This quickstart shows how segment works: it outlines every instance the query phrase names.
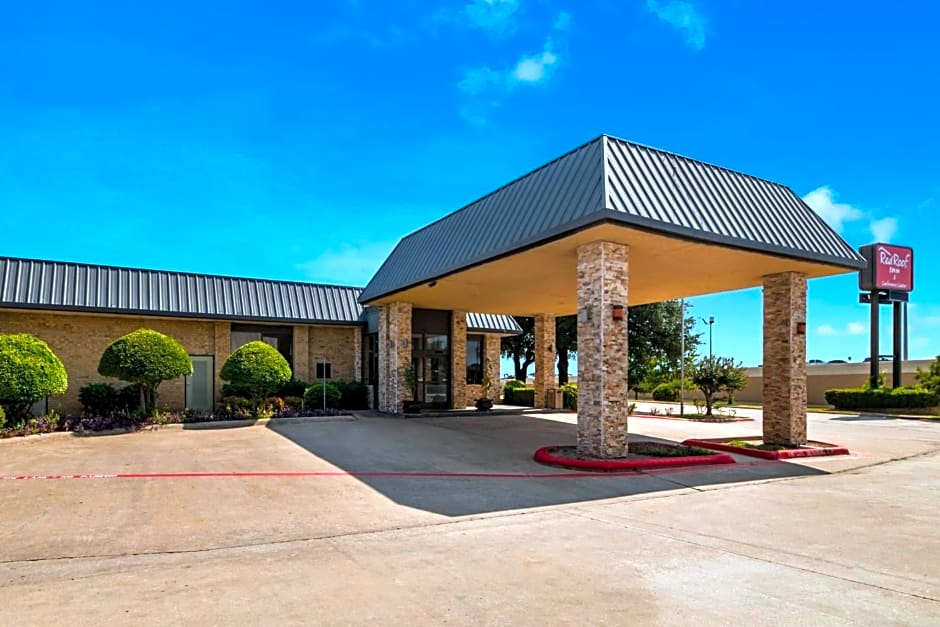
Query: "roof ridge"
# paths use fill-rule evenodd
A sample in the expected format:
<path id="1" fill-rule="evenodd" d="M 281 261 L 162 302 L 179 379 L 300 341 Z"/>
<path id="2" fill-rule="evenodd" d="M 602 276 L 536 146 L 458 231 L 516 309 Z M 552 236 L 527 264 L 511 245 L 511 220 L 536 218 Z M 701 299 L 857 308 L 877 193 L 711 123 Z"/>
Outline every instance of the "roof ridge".
<path id="1" fill-rule="evenodd" d="M 151 268 L 144 268 L 82 262 L 7 256 L 0 255 L 0 261 L 9 261 L 67 265 L 110 270 L 123 270 L 156 273 L 165 273 L 184 276 L 220 279 L 227 279 L 301 286 L 357 290 L 361 293 L 364 288 L 357 286 L 299 281 L 228 275 L 203 273 L 173 270 L 166 270 Z"/>

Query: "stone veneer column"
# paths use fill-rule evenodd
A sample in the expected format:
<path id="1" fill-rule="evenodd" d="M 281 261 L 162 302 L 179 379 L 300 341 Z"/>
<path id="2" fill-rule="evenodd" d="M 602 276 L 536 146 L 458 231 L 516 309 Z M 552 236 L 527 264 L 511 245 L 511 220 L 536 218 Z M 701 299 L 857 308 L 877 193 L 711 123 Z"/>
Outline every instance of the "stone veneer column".
<path id="1" fill-rule="evenodd" d="M 628 450 L 628 383 L 627 379 L 628 357 L 627 311 L 628 299 L 628 246 L 611 242 L 599 241 L 578 247 L 577 273 L 578 287 L 578 383 L 579 387 L 578 418 L 578 451 L 583 454 L 601 458 L 626 457 Z M 614 319 L 613 306 L 623 306 L 623 320 Z"/>
<path id="2" fill-rule="evenodd" d="M 764 314 L 763 329 L 763 438 L 766 443 L 786 445 L 801 445 L 807 442 L 807 418 L 806 345 L 805 326 L 802 332 L 798 332 L 798 324 L 806 322 L 806 274 L 787 272 L 765 276 L 763 283 Z"/>
<path id="3" fill-rule="evenodd" d="M 309 356 L 310 358 L 309 337 L 310 328 L 305 325 L 295 325 L 293 328 L 293 378 L 305 381 L 310 381 Z"/>
<path id="4" fill-rule="evenodd" d="M 353 329 L 354 371 L 354 380 L 358 382 L 362 382 L 362 374 L 363 366 L 362 362 L 363 358 L 363 336 L 364 330 L 358 327 Z"/>
<path id="5" fill-rule="evenodd" d="M 501 336 L 494 334 L 486 334 L 484 337 L 484 353 L 483 360 L 485 376 L 489 379 L 491 385 L 488 396 L 494 403 L 498 403 L 500 399 L 501 389 L 500 367 L 501 347 Z"/>
<path id="6" fill-rule="evenodd" d="M 556 333 L 555 316 L 551 314 L 538 314 L 534 320 L 535 358 L 535 407 L 540 408 L 547 407 L 547 393 L 548 389 L 556 386 L 555 371 L 555 353 Z"/>
<path id="7" fill-rule="evenodd" d="M 223 395 L 222 388 L 224 383 L 221 379 L 220 373 L 225 361 L 231 353 L 231 324 L 228 322 L 215 322 L 213 326 L 214 334 L 213 342 L 214 354 L 214 391 L 215 401 L 220 401 Z"/>
<path id="8" fill-rule="evenodd" d="M 381 307 L 379 318 L 379 354 L 380 369 L 379 410 L 388 413 L 402 413 L 404 400 L 412 400 L 412 391 L 408 387 L 406 379 L 406 370 L 411 367 L 412 353 L 412 304 L 395 302 Z"/>
<path id="9" fill-rule="evenodd" d="M 466 312 L 460 311 L 452 311 L 450 344 L 451 352 L 451 374 L 450 378 L 451 408 L 462 409 L 467 406 L 466 389 L 466 365 L 467 361 L 466 352 L 467 329 Z"/>

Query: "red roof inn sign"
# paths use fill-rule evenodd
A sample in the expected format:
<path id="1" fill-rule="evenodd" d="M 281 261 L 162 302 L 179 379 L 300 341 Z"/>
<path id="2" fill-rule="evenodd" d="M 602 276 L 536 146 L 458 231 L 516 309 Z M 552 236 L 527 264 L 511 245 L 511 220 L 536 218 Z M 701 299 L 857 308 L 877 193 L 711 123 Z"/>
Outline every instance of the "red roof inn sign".
<path id="1" fill-rule="evenodd" d="M 859 288 L 866 291 L 877 290 L 889 290 L 899 292 L 909 292 L 913 290 L 913 251 L 910 247 L 895 246 L 881 243 L 864 246 L 859 251 L 869 264 L 859 274 Z"/>

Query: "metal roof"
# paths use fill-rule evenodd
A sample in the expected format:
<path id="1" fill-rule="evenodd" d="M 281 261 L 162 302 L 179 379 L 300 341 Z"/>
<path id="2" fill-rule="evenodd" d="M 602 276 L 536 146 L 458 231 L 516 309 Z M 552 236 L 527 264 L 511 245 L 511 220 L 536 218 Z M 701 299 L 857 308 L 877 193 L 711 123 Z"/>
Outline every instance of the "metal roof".
<path id="1" fill-rule="evenodd" d="M 467 326 L 468 332 L 485 333 L 493 333 L 517 335 L 523 332 L 522 328 L 518 324 L 512 316 L 506 315 L 467 313 Z"/>
<path id="2" fill-rule="evenodd" d="M 0 257 L 0 307 L 7 307 L 218 319 L 331 324 L 359 324 L 362 309 L 357 300 L 360 288 L 138 269 L 61 262 Z"/>
<path id="3" fill-rule="evenodd" d="M 582 146 L 402 239 L 365 289 L 359 301 L 367 302 L 604 221 L 609 221 L 697 240 L 848 268 L 859 269 L 865 264 L 857 252 L 786 186 L 649 147 L 604 135 Z"/>
<path id="4" fill-rule="evenodd" d="M 362 288 L 140 269 L 40 260 L 0 257 L 0 308 L 12 308 L 197 318 L 318 324 L 360 325 L 364 322 L 363 307 L 357 302 Z M 468 331 L 519 335 L 523 331 L 511 316 L 468 313 Z"/>

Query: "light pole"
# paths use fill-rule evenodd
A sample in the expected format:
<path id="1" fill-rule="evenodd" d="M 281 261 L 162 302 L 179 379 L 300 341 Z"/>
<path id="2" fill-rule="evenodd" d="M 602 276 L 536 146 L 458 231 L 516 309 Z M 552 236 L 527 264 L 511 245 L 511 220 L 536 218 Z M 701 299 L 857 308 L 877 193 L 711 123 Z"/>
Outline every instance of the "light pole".
<path id="1" fill-rule="evenodd" d="M 681 308 L 680 341 L 680 417 L 684 416 L 684 398 L 685 376 L 685 335 L 684 331 L 685 323 L 685 301 L 682 297 L 680 308 Z"/>
<path id="2" fill-rule="evenodd" d="M 710 362 L 713 358 L 712 341 L 712 328 L 715 321 L 715 316 L 710 316 L 707 320 L 704 318 L 700 318 L 702 322 L 707 324 L 709 329 L 709 356 Z"/>

